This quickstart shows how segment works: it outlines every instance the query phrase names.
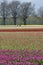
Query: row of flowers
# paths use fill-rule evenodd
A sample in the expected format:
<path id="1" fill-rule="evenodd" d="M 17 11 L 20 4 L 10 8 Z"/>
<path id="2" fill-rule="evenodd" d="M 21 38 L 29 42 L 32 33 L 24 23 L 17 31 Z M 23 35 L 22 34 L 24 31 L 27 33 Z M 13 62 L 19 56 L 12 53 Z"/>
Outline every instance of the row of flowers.
<path id="1" fill-rule="evenodd" d="M 26 50 L 0 50 L 0 65 L 43 65 L 43 51 L 37 50 L 36 52 L 35 50 L 30 52 Z"/>
<path id="2" fill-rule="evenodd" d="M 40 28 L 36 29 L 38 28 L 34 29 L 22 28 L 18 29 L 20 28 L 16 29 L 4 29 L 0 30 L 0 32 L 32 32 L 33 31 L 34 32 L 39 31 L 37 32 L 41 31 L 42 33 L 43 29 L 38 29 Z"/>

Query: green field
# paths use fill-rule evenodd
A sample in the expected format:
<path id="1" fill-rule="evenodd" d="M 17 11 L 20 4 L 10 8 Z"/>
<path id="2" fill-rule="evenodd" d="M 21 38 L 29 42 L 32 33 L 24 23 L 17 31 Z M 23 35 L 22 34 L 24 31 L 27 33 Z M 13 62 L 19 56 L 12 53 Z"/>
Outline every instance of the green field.
<path id="1" fill-rule="evenodd" d="M 43 18 L 35 17 L 32 16 L 31 18 L 31 16 L 27 18 L 26 23 L 28 25 L 43 25 Z M 5 24 L 8 25 L 14 25 L 14 23 L 13 18 L 9 17 L 10 18 L 6 18 L 6 20 Z M 19 17 L 19 18 L 16 19 L 16 24 L 19 25 L 23 25 L 24 24 L 23 19 Z M 0 25 L 4 24 L 3 23 L 3 19 L 1 17 L 0 19 Z"/>
<path id="2" fill-rule="evenodd" d="M 0 49 L 11 49 L 16 50 L 14 49 L 21 50 L 25 50 L 23 49 L 28 50 L 43 50 L 43 32 L 0 32 Z"/>

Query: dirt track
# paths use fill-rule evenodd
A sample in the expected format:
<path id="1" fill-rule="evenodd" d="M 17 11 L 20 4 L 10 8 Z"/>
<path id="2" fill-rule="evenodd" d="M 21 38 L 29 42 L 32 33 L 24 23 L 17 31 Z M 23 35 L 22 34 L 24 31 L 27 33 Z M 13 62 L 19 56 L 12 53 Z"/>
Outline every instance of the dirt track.
<path id="1" fill-rule="evenodd" d="M 18 25 L 1 25 L 0 28 L 0 32 L 37 32 L 35 31 L 39 32 L 43 32 L 43 25 L 24 25 L 18 26 L 20 25 L 16 26 Z"/>
<path id="2" fill-rule="evenodd" d="M 39 28 L 43 29 L 43 25 L 24 25 L 18 26 L 20 25 L 16 26 L 18 25 L 0 25 L 0 29 L 41 29 Z"/>

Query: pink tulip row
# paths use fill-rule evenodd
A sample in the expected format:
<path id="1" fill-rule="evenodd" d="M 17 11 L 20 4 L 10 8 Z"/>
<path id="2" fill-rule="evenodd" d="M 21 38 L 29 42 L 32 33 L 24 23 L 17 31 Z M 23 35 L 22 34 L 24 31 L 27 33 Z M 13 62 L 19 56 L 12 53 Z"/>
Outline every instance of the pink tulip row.
<path id="1" fill-rule="evenodd" d="M 31 52 L 24 50 L 0 50 L 0 65 L 43 65 L 43 51 L 37 50 L 39 51 L 31 51 Z"/>

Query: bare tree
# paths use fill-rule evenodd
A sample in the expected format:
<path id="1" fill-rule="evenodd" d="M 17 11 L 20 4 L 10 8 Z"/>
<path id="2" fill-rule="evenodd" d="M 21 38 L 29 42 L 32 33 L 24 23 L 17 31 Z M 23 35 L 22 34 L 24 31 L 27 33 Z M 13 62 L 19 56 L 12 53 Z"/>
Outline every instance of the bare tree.
<path id="1" fill-rule="evenodd" d="M 24 22 L 24 25 L 26 25 L 26 20 L 30 14 L 31 14 L 33 9 L 32 10 L 31 3 L 30 1 L 29 3 L 27 2 L 23 3 L 22 3 L 20 7 L 20 14 Z"/>
<path id="2" fill-rule="evenodd" d="M 7 17 L 8 13 L 8 4 L 6 0 L 3 0 L 1 3 L 1 15 L 3 19 L 3 23 L 5 26 L 5 21 Z"/>
<path id="3" fill-rule="evenodd" d="M 38 10 L 38 17 L 36 17 L 40 20 L 39 23 L 42 24 L 43 24 L 43 7 L 40 7 Z"/>
<path id="4" fill-rule="evenodd" d="M 38 11 L 38 15 L 41 17 L 43 17 L 43 7 L 40 7 Z"/>
<path id="5" fill-rule="evenodd" d="M 18 10 L 17 10 L 20 4 L 20 2 L 18 1 L 13 1 L 9 4 L 10 10 L 10 12 L 12 16 L 14 21 L 14 25 L 16 25 L 17 13 Z"/>

